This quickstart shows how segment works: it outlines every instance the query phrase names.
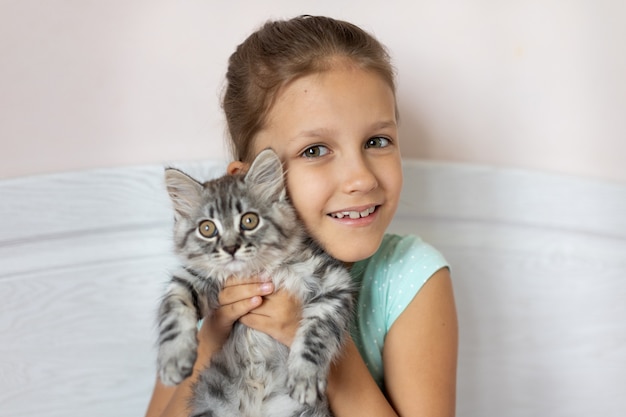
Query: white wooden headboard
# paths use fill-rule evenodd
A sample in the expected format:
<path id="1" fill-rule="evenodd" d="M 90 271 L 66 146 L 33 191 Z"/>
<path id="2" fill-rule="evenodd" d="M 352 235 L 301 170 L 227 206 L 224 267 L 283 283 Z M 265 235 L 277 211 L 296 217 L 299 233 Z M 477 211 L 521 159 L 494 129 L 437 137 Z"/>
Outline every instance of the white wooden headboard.
<path id="1" fill-rule="evenodd" d="M 545 174 L 462 165 L 405 161 L 405 186 L 401 206 L 391 230 L 417 233 L 440 249 L 451 262 L 461 329 L 457 416 L 624 416 L 626 405 L 626 185 Z M 154 381 L 154 314 L 159 295 L 175 262 L 170 252 L 171 209 L 162 184 L 162 166 L 143 166 L 68 173 L 0 181 L 0 417 L 8 416 L 142 416 Z M 224 163 L 208 161 L 179 166 L 207 179 L 224 171 Z"/>

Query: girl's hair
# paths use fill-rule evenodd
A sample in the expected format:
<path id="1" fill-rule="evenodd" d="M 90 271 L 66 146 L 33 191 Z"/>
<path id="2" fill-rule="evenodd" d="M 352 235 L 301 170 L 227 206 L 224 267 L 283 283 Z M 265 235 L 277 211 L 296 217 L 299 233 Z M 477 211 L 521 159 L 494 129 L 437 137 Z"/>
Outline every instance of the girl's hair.
<path id="1" fill-rule="evenodd" d="M 266 118 L 279 90 L 288 83 L 300 77 L 330 69 L 337 59 L 348 59 L 361 68 L 378 73 L 395 94 L 395 78 L 389 55 L 384 46 L 371 35 L 355 25 L 347 22 L 326 17 L 308 16 L 301 16 L 289 20 L 271 21 L 266 23 L 243 42 L 230 57 L 226 78 L 227 84 L 223 99 L 223 105 L 231 141 L 231 151 L 235 159 L 249 163 L 254 158 L 252 142 L 254 137 L 264 126 Z"/>

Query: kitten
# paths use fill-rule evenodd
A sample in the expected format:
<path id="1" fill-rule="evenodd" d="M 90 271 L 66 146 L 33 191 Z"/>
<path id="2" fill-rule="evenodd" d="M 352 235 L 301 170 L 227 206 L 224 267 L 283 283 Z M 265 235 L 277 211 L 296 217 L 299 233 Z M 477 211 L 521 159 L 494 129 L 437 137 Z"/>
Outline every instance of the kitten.
<path id="1" fill-rule="evenodd" d="M 331 416 L 325 396 L 327 376 L 331 362 L 339 353 L 351 317 L 354 290 L 349 274 L 342 263 L 326 254 L 304 231 L 287 196 L 281 163 L 274 151 L 266 150 L 259 154 L 246 174 L 228 175 L 202 184 L 176 169 L 167 169 L 165 175 L 166 186 L 175 208 L 174 242 L 176 252 L 184 266 L 174 274 L 159 309 L 158 365 L 161 381 L 170 385 L 179 383 L 191 373 L 196 357 L 198 320 L 219 308 L 218 295 L 228 277 L 234 276 L 242 278 L 261 276 L 273 281 L 275 288 L 284 288 L 302 302 L 302 318 L 290 349 L 264 333 L 249 328 L 238 322 L 234 325 L 229 338 L 220 350 L 213 355 L 209 367 L 202 371 L 196 384 L 190 404 L 193 416 Z"/>

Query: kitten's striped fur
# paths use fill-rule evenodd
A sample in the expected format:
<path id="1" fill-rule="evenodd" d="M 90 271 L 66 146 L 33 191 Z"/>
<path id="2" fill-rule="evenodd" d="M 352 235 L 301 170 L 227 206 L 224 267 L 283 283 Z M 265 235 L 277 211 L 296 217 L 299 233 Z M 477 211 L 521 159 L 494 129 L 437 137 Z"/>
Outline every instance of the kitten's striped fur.
<path id="1" fill-rule="evenodd" d="M 236 323 L 228 340 L 220 351 L 213 355 L 210 366 L 200 374 L 191 403 L 192 416 L 317 416 L 330 416 L 325 394 L 327 375 L 331 362 L 337 355 L 349 326 L 353 300 L 353 288 L 348 272 L 341 263 L 328 255 L 305 233 L 287 197 L 281 162 L 272 150 L 261 151 L 246 175 L 228 175 L 203 184 L 174 169 L 166 170 L 166 184 L 175 209 L 174 239 L 176 252 L 185 266 L 174 274 L 159 309 L 159 344 L 158 365 L 161 380 L 167 384 L 177 384 L 190 374 L 196 358 L 196 335 L 198 319 L 212 313 L 218 306 L 218 295 L 226 279 L 231 276 L 243 277 L 262 276 L 272 280 L 277 288 L 284 288 L 301 300 L 303 308 L 301 322 L 290 349 L 265 334 Z"/>

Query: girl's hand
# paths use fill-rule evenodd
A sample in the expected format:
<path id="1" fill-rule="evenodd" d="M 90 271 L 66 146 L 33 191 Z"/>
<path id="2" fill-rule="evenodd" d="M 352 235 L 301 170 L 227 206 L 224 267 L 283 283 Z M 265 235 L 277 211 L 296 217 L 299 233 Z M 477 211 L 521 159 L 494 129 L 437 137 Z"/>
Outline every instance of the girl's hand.
<path id="1" fill-rule="evenodd" d="M 269 335 L 283 344 L 290 347 L 292 343 L 299 325 L 302 313 L 302 306 L 298 299 L 282 289 L 271 294 L 263 297 L 263 302 L 257 307 L 240 317 L 240 322 L 247 326 L 256 330 L 261 331 Z"/>
<path id="2" fill-rule="evenodd" d="M 274 290 L 272 282 L 265 282 L 258 278 L 253 278 L 244 281 L 229 278 L 226 282 L 224 287 L 220 293 L 218 299 L 220 306 L 214 313 L 205 319 L 198 334 L 200 346 L 205 345 L 212 351 L 219 349 L 228 337 L 234 323 L 252 310 L 260 306 L 263 302 L 263 296 L 271 294 Z"/>

